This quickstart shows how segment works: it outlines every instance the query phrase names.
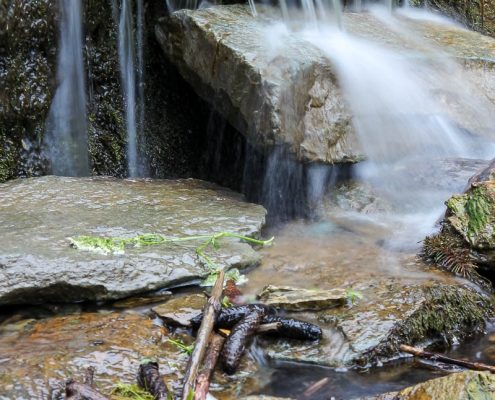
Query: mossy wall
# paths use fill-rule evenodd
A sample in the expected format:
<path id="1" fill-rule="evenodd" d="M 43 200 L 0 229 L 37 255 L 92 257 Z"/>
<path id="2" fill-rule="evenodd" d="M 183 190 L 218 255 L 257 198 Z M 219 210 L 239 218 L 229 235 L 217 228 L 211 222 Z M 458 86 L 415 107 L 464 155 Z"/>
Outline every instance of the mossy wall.
<path id="1" fill-rule="evenodd" d="M 0 182 L 13 178 L 35 176 L 50 173 L 49 164 L 43 144 L 45 123 L 56 87 L 56 71 L 59 28 L 59 4 L 57 0 L 2 0 L 0 4 L 0 121 Z M 144 0 L 144 76 L 145 112 L 138 128 L 138 152 L 143 175 L 160 178 L 197 177 L 202 175 L 201 159 L 211 108 L 198 97 L 164 56 L 155 39 L 155 26 L 157 19 L 167 14 L 166 2 L 162 0 Z M 125 108 L 121 84 L 118 48 L 118 25 L 121 0 L 84 0 L 83 35 L 85 39 L 83 50 L 85 72 L 90 162 L 92 174 L 125 177 L 127 173 Z M 136 1 L 133 2 L 134 21 L 136 25 Z"/>
<path id="2" fill-rule="evenodd" d="M 42 136 L 46 119 L 54 92 L 55 86 L 58 13 L 55 0 L 1 0 L 0 5 L 0 175 L 0 182 L 11 178 L 36 176 L 46 172 L 47 163 L 41 152 Z"/>
<path id="3" fill-rule="evenodd" d="M 436 10 L 445 15 L 459 22 L 468 28 L 481 33 L 495 37 L 495 0 L 428 0 L 429 7 L 433 10 Z"/>

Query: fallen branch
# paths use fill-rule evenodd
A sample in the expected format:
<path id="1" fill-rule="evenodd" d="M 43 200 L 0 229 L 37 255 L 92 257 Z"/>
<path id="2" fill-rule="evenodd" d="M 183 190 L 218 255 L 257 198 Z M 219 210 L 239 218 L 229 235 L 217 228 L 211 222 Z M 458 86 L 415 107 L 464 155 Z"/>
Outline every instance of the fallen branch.
<path id="1" fill-rule="evenodd" d="M 65 390 L 66 392 L 66 400 L 84 400 L 88 399 L 95 400 L 111 400 L 111 397 L 101 394 L 99 391 L 92 387 L 93 382 L 94 368 L 90 366 L 86 373 L 85 383 L 82 383 L 75 381 L 70 377 L 66 382 Z"/>
<path id="2" fill-rule="evenodd" d="M 168 396 L 168 389 L 162 377 L 159 373 L 159 368 L 157 362 L 150 362 L 146 363 L 140 364 L 139 369 L 139 378 L 140 384 L 154 396 L 156 400 L 167 400 Z"/>
<path id="3" fill-rule="evenodd" d="M 225 273 L 222 269 L 218 275 L 216 282 L 203 312 L 203 316 L 201 324 L 197 334 L 195 346 L 192 353 L 184 380 L 182 399 L 186 400 L 190 398 L 194 385 L 199 367 L 205 353 L 206 347 L 209 341 L 216 317 L 216 315 L 221 309 L 220 299 L 222 294 Z"/>
<path id="4" fill-rule="evenodd" d="M 202 400 L 206 399 L 209 389 L 211 378 L 220 353 L 222 349 L 225 339 L 220 335 L 212 332 L 212 335 L 202 368 L 199 372 L 197 377 L 194 398 L 194 400 Z"/>
<path id="5" fill-rule="evenodd" d="M 495 374 L 495 366 L 493 366 L 481 363 L 467 361 L 448 357 L 438 353 L 434 353 L 425 351 L 421 349 L 406 345 L 400 345 L 400 350 L 407 353 L 412 354 L 419 357 L 429 359 L 431 360 L 444 362 L 463 367 L 468 369 L 482 371 L 489 371 Z"/>

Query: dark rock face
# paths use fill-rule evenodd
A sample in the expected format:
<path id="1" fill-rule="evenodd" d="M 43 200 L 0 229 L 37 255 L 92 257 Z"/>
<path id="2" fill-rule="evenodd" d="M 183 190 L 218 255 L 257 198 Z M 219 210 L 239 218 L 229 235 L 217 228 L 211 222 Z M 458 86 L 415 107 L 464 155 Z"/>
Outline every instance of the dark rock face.
<path id="1" fill-rule="evenodd" d="M 5 0 L 0 3 L 0 92 L 0 182 L 10 178 L 36 176 L 46 172 L 46 161 L 40 153 L 45 121 L 55 89 L 56 55 L 58 15 L 56 0 Z"/>
<path id="2" fill-rule="evenodd" d="M 57 87 L 56 77 L 59 28 L 59 15 L 58 2 L 53 0 L 7 0 L 0 3 L 0 81 L 4 90 L 0 94 L 0 182 L 13 178 L 36 176 L 49 173 L 49 164 L 44 147 L 45 124 L 52 99 Z M 210 112 L 209 108 L 184 81 L 158 48 L 154 32 L 156 19 L 166 14 L 166 2 L 152 0 L 145 2 L 143 41 L 144 59 L 143 74 L 144 80 L 140 86 L 144 91 L 144 114 L 138 120 L 138 145 L 143 175 L 161 178 L 172 178 L 198 176 L 203 145 L 203 135 L 206 131 Z M 125 106 L 122 94 L 118 49 L 118 37 L 119 3 L 106 0 L 88 0 L 83 3 L 83 52 L 85 73 L 90 163 L 91 174 L 126 177 L 126 134 Z"/>

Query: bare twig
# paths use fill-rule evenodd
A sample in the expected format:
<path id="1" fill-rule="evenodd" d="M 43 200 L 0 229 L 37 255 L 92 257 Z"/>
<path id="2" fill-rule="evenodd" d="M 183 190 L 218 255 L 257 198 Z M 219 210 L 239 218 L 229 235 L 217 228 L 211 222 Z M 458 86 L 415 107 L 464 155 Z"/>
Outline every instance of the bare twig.
<path id="1" fill-rule="evenodd" d="M 214 324 L 216 316 L 221 307 L 220 300 L 223 289 L 223 285 L 225 273 L 222 269 L 219 273 L 210 297 L 203 312 L 203 318 L 197 334 L 195 346 L 191 356 L 184 380 L 182 399 L 188 399 L 192 390 L 193 390 L 199 366 L 203 358 Z"/>
<path id="2" fill-rule="evenodd" d="M 460 366 L 468 369 L 482 371 L 489 371 L 493 373 L 495 372 L 495 366 L 474 362 L 451 358 L 441 354 L 437 353 L 428 352 L 421 349 L 406 345 L 400 345 L 400 350 L 419 357 L 428 359 L 436 361 L 440 361 Z"/>
<path id="3" fill-rule="evenodd" d="M 275 322 L 273 323 L 263 324 L 258 327 L 256 331 L 257 334 L 264 333 L 275 332 L 279 330 L 282 326 L 282 323 L 280 322 Z"/>
<path id="4" fill-rule="evenodd" d="M 209 345 L 204 361 L 203 365 L 197 376 L 194 400 L 202 400 L 206 399 L 209 389 L 211 378 L 225 339 L 220 334 L 212 333 L 211 339 Z"/>
<path id="5" fill-rule="evenodd" d="M 309 388 L 304 392 L 304 396 L 307 397 L 311 397 L 323 387 L 329 380 L 328 376 L 315 383 Z"/>
<path id="6" fill-rule="evenodd" d="M 111 400 L 110 397 L 102 394 L 94 388 L 92 386 L 93 382 L 94 368 L 89 366 L 86 373 L 85 383 L 82 383 L 75 381 L 70 377 L 66 382 L 65 390 L 66 392 L 66 400 L 84 400 L 88 399 L 95 400 Z"/>

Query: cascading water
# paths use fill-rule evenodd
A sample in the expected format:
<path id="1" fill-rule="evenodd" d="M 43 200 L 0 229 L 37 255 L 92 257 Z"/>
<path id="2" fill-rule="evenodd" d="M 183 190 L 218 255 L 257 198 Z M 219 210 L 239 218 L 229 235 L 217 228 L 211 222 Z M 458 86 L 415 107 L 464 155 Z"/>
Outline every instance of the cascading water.
<path id="1" fill-rule="evenodd" d="M 49 154 L 53 174 L 65 176 L 84 176 L 89 175 L 89 165 L 85 100 L 85 88 L 82 49 L 83 42 L 82 37 L 82 19 L 81 0 L 61 0 L 61 6 L 62 16 L 60 24 L 60 36 L 57 72 L 58 86 L 50 108 L 49 116 L 47 120 L 47 137 L 46 142 Z"/>
<path id="2" fill-rule="evenodd" d="M 137 144 L 136 135 L 136 87 L 135 62 L 135 55 L 133 30 L 132 9 L 130 0 L 123 0 L 120 17 L 119 30 L 119 53 L 122 85 L 126 110 L 127 140 L 128 175 L 132 177 L 138 176 Z"/>

